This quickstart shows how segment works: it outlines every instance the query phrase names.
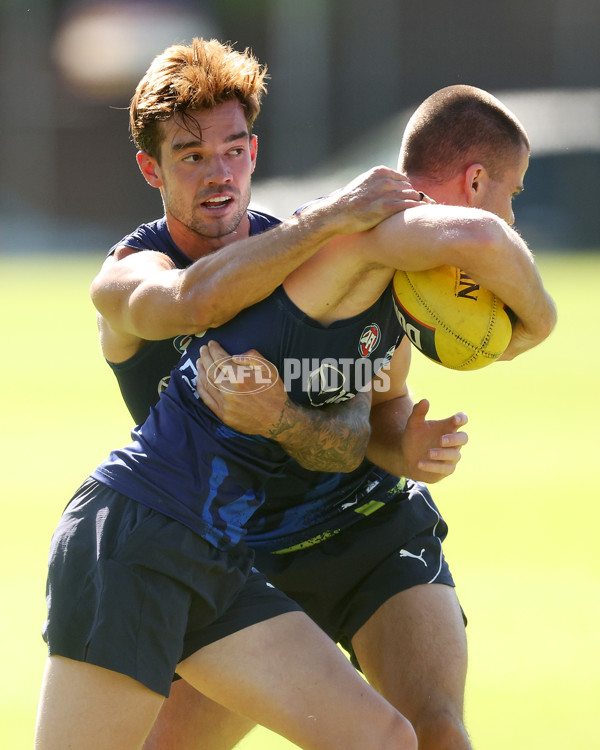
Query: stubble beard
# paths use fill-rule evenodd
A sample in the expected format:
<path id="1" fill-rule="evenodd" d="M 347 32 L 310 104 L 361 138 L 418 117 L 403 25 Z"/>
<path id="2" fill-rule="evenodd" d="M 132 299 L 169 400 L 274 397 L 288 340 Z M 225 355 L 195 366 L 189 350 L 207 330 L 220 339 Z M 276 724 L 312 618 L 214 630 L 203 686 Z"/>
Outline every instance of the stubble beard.
<path id="1" fill-rule="evenodd" d="M 243 194 L 238 194 L 237 199 L 238 209 L 234 215 L 204 219 L 196 215 L 193 209 L 189 221 L 183 221 L 173 214 L 188 229 L 201 238 L 213 240 L 222 238 L 235 233 L 246 214 L 251 195 L 250 190 L 250 186 Z"/>

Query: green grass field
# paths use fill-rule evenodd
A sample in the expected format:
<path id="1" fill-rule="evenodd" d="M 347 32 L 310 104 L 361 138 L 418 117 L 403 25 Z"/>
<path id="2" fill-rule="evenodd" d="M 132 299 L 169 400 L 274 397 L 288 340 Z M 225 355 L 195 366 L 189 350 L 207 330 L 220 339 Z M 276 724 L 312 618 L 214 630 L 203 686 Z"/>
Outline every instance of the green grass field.
<path id="1" fill-rule="evenodd" d="M 539 264 L 548 287 L 559 305 L 559 325 L 549 341 L 517 360 L 472 373 L 455 373 L 415 356 L 411 385 L 417 397 L 428 396 L 434 418 L 462 409 L 470 416 L 470 440 L 457 474 L 433 488 L 451 528 L 446 550 L 469 621 L 470 664 L 466 703 L 467 723 L 476 749 L 563 750 L 566 746 L 588 750 L 600 744 L 597 715 L 600 704 L 600 551 L 595 535 L 600 527 L 598 463 L 596 427 L 600 424 L 600 401 L 595 384 L 600 366 L 597 301 L 600 293 L 600 254 L 564 254 L 540 254 Z M 128 441 L 129 421 L 113 378 L 103 362 L 96 341 L 95 320 L 87 289 L 103 255 L 82 257 L 31 256 L 24 262 L 5 256 L 0 260 L 0 323 L 4 379 L 0 416 L 2 525 L 0 532 L 0 659 L 4 675 L 0 692 L 0 747 L 12 750 L 30 748 L 45 649 L 39 633 L 43 617 L 46 555 L 52 530 L 72 491 L 109 450 Z M 275 735 L 258 728 L 238 747 L 248 750 L 294 747 Z"/>

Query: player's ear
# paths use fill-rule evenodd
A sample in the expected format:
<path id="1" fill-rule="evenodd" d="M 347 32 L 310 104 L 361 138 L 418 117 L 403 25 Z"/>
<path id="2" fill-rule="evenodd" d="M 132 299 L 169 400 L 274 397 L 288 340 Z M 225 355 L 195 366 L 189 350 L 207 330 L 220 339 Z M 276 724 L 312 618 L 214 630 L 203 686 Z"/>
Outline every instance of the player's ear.
<path id="1" fill-rule="evenodd" d="M 250 141 L 249 145 L 250 147 L 251 165 L 252 163 L 251 171 L 253 174 L 256 164 L 257 153 L 258 147 L 258 137 L 253 134 L 250 137 Z"/>
<path id="2" fill-rule="evenodd" d="M 489 180 L 489 176 L 484 166 L 479 163 L 473 163 L 464 171 L 463 189 L 467 205 L 480 206 Z"/>
<path id="3" fill-rule="evenodd" d="M 140 171 L 150 186 L 160 188 L 162 185 L 162 180 L 160 174 L 160 168 L 156 159 L 143 151 L 137 151 L 136 158 Z"/>

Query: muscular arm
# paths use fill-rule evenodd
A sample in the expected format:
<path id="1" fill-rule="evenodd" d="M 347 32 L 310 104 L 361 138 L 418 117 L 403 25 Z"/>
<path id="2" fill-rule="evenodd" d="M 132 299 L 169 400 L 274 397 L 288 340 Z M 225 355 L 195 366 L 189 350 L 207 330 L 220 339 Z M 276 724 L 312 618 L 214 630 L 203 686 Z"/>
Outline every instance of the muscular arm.
<path id="1" fill-rule="evenodd" d="M 260 435 L 277 441 L 285 451 L 305 468 L 315 471 L 350 472 L 363 460 L 370 433 L 369 415 L 371 400 L 370 392 L 360 393 L 354 398 L 342 404 L 318 408 L 307 408 L 293 403 L 288 397 L 280 377 L 270 388 L 253 390 L 252 382 L 264 383 L 274 378 L 275 369 L 272 364 L 268 369 L 256 364 L 261 355 L 254 350 L 233 358 L 215 341 L 201 348 L 197 368 L 198 372 L 196 388 L 201 399 L 225 424 L 241 432 Z M 226 376 L 225 361 L 228 367 L 237 366 L 245 369 L 244 375 L 226 383 L 226 388 L 221 387 Z"/>
<path id="2" fill-rule="evenodd" d="M 556 309 L 553 301 L 545 289 L 531 253 L 523 239 L 510 226 L 493 214 L 478 209 L 433 205 L 413 209 L 405 214 L 390 218 L 366 234 L 371 236 L 373 243 L 371 247 L 372 257 L 383 264 L 409 271 L 426 269 L 442 265 L 451 265 L 459 267 L 478 283 L 493 292 L 512 309 L 518 319 L 517 336 L 513 336 L 512 349 L 504 358 L 510 358 L 544 340 L 552 331 L 556 323 Z"/>
<path id="3" fill-rule="evenodd" d="M 196 386 L 200 398 L 225 424 L 247 434 L 257 434 L 276 440 L 284 450 L 304 467 L 312 471 L 349 472 L 356 468 L 365 456 L 391 473 L 433 483 L 452 473 L 460 457 L 460 448 L 468 441 L 465 433 L 456 431 L 467 422 L 465 414 L 456 414 L 444 420 L 434 421 L 425 420 L 429 406 L 425 400 L 414 406 L 406 385 L 411 350 L 408 340 L 404 339 L 392 360 L 391 368 L 375 379 L 373 389 L 343 403 L 322 408 L 306 408 L 290 402 L 280 378 L 270 388 L 253 390 L 252 383 L 264 384 L 273 380 L 274 367 L 257 365 L 260 354 L 254 350 L 232 358 L 218 343 L 213 341 L 201 348 Z M 225 373 L 233 364 L 247 369 L 245 375 L 226 382 L 223 389 Z"/>
<path id="4" fill-rule="evenodd" d="M 312 316 L 325 322 L 355 314 L 348 300 L 356 300 L 358 284 L 371 302 L 378 297 L 396 269 L 421 271 L 445 265 L 457 266 L 482 286 L 492 291 L 513 310 L 518 321 L 505 358 L 511 358 L 539 343 L 550 334 L 556 322 L 556 311 L 553 301 L 545 290 L 531 253 L 522 238 L 503 221 L 493 214 L 478 209 L 440 205 L 423 205 L 389 217 L 368 231 L 334 239 L 290 275 L 285 283 L 287 293 L 299 307 Z"/>
<path id="5" fill-rule="evenodd" d="M 360 176 L 342 190 L 312 204 L 280 225 L 262 234 L 237 241 L 201 258 L 184 270 L 176 269 L 165 255 L 150 251 L 132 252 L 127 248 L 121 248 L 107 260 L 91 286 L 91 297 L 100 315 L 102 343 L 105 356 L 113 361 L 121 361 L 132 355 L 144 340 L 162 339 L 181 334 L 191 334 L 213 328 L 227 321 L 241 310 L 263 299 L 277 287 L 290 272 L 336 235 L 366 230 L 396 211 L 415 205 L 419 196 L 399 173 L 380 166 Z"/>
<path id="6" fill-rule="evenodd" d="M 317 409 L 299 406 L 287 399 L 282 409 L 279 421 L 267 430 L 266 436 L 276 440 L 286 452 L 305 468 L 314 471 L 337 472 L 349 472 L 358 467 L 364 457 L 370 433 L 369 413 L 370 409 L 370 392 L 361 392 L 344 404 L 332 405 Z"/>

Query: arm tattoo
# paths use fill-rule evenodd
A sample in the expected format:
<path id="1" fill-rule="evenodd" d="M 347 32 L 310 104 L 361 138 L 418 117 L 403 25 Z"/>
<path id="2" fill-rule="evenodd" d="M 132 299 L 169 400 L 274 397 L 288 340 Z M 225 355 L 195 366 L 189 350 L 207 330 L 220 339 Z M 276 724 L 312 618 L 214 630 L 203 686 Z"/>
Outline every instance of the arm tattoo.
<path id="1" fill-rule="evenodd" d="M 364 457 L 370 434 L 369 418 L 371 401 L 371 392 L 360 392 L 351 400 L 342 404 L 322 408 L 304 407 L 295 404 L 288 399 L 282 409 L 278 424 L 270 432 L 268 436 L 277 441 L 296 460 L 305 468 L 315 471 L 348 472 L 356 468 Z"/>

